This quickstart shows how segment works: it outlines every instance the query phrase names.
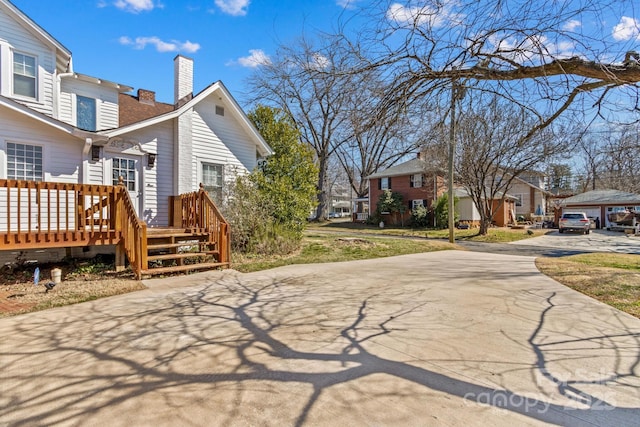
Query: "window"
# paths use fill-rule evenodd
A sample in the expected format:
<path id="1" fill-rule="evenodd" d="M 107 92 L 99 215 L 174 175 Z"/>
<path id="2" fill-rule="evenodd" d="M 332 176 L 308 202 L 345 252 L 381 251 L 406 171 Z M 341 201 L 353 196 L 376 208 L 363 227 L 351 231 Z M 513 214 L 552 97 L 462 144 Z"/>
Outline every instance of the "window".
<path id="1" fill-rule="evenodd" d="M 43 162 L 42 147 L 23 144 L 11 143 L 7 143 L 7 178 L 19 180 L 43 181 Z"/>
<path id="2" fill-rule="evenodd" d="M 412 204 L 411 208 L 414 209 L 419 206 L 424 206 L 424 200 L 420 199 L 416 199 L 418 200 L 412 200 Z"/>
<path id="3" fill-rule="evenodd" d="M 216 164 L 202 163 L 202 182 L 205 190 L 216 203 L 222 203 L 223 174 L 223 165 Z"/>
<path id="4" fill-rule="evenodd" d="M 119 185 L 119 177 L 122 177 L 124 186 L 130 191 L 136 191 L 137 187 L 136 180 L 136 161 L 131 159 L 117 158 L 112 158 L 112 179 L 113 185 Z"/>
<path id="5" fill-rule="evenodd" d="M 13 94 L 32 98 L 36 98 L 36 61 L 34 57 L 15 52 L 13 55 Z"/>
<path id="6" fill-rule="evenodd" d="M 523 196 L 522 194 L 515 194 L 514 197 L 516 198 L 515 205 L 519 207 L 522 206 L 522 202 Z"/>
<path id="7" fill-rule="evenodd" d="M 80 96 L 78 94 L 76 101 L 77 127 L 84 130 L 91 131 L 96 131 L 97 127 L 96 122 L 96 99 Z"/>
<path id="8" fill-rule="evenodd" d="M 417 188 L 422 187 L 423 183 L 422 182 L 422 174 L 414 174 L 413 176 L 412 174 L 410 179 L 411 185 L 409 185 L 413 188 Z"/>
<path id="9" fill-rule="evenodd" d="M 379 185 L 380 188 L 378 189 L 384 190 L 391 189 L 391 179 L 387 177 L 383 178 L 380 178 Z"/>
<path id="10" fill-rule="evenodd" d="M 215 108 L 215 113 L 220 116 L 224 116 L 224 107 L 216 105 Z"/>

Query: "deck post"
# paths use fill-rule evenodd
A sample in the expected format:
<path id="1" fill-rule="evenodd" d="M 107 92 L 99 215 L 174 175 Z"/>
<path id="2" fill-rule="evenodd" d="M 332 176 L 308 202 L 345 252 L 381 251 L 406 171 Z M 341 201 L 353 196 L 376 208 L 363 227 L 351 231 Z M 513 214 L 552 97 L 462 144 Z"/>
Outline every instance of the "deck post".
<path id="1" fill-rule="evenodd" d="M 125 255 L 124 240 L 122 240 L 116 245 L 115 256 L 115 268 L 116 272 L 121 272 L 125 270 L 125 259 L 126 259 Z"/>

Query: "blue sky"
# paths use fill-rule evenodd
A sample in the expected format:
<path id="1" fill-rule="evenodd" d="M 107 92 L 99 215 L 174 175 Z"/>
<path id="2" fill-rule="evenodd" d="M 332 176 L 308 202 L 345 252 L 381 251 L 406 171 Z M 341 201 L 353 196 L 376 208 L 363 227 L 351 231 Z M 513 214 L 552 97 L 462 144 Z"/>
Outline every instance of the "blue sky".
<path id="1" fill-rule="evenodd" d="M 127 85 L 156 91 L 156 100 L 173 103 L 173 58 L 179 53 L 194 59 L 194 90 L 198 92 L 217 80 L 222 80 L 236 98 L 242 103 L 246 80 L 259 60 L 274 53 L 277 45 L 289 42 L 306 30 L 331 30 L 340 15 L 345 12 L 345 0 L 153 0 L 76 0 L 54 1 L 32 0 L 9 0 L 72 52 L 74 64 L 74 71 Z"/>
<path id="2" fill-rule="evenodd" d="M 245 80 L 259 63 L 274 54 L 277 46 L 290 42 L 304 33 L 334 30 L 340 17 L 344 22 L 355 15 L 351 28 L 362 22 L 363 16 L 357 17 L 355 7 L 373 3 L 368 0 L 81 0 L 48 1 L 38 0 L 10 0 L 19 8 L 70 50 L 73 54 L 74 71 L 131 86 L 156 91 L 156 100 L 173 103 L 173 59 L 179 52 L 194 59 L 194 90 L 198 92 L 217 80 L 222 80 L 242 105 L 246 89 Z M 633 1 L 615 10 L 608 9 L 607 16 L 599 16 L 587 25 L 575 20 L 565 22 L 564 28 L 571 31 L 592 31 L 587 27 L 598 27 L 604 37 L 635 50 L 640 41 L 640 17 L 634 16 Z M 391 2 L 386 17 L 397 22 L 410 21 L 420 9 Z M 539 39 L 558 57 L 567 57 L 575 54 L 576 45 Z M 446 24 L 447 13 L 438 16 L 438 26 Z M 519 41 L 504 39 L 498 45 L 509 45 Z M 451 0 L 450 5 L 455 6 L 458 2 Z"/>

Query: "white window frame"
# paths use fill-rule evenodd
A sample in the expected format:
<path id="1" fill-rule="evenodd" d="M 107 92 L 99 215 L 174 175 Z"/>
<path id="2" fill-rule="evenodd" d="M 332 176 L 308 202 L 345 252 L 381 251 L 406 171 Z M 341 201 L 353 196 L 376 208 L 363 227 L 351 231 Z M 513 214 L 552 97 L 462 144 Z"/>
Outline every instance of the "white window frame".
<path id="1" fill-rule="evenodd" d="M 389 180 L 388 176 L 383 178 L 380 178 L 380 189 L 382 190 L 386 190 L 390 189 Z"/>
<path id="2" fill-rule="evenodd" d="M 416 200 L 412 200 L 412 210 L 419 206 L 424 206 L 424 200 L 422 199 L 414 199 Z"/>
<path id="3" fill-rule="evenodd" d="M 41 182 L 45 180 L 45 149 L 42 145 L 24 142 L 6 141 L 6 175 L 7 179 L 34 181 Z M 16 175 L 10 176 L 9 171 L 10 167 L 9 163 L 10 159 L 9 148 L 10 144 L 14 145 L 16 149 L 20 146 L 24 147 L 22 162 L 23 168 L 21 176 Z M 38 177 L 34 172 L 33 178 L 26 176 L 27 161 L 26 154 L 28 146 L 29 147 L 33 148 L 34 155 L 33 160 L 38 160 L 36 156 L 35 149 L 39 149 L 40 153 L 40 174 Z M 16 167 L 18 162 L 16 160 Z"/>
<path id="4" fill-rule="evenodd" d="M 516 199 L 515 204 L 516 207 L 522 207 L 523 205 L 523 196 L 525 196 L 521 193 L 517 193 L 513 195 Z"/>
<path id="5" fill-rule="evenodd" d="M 225 182 L 225 171 L 224 164 L 216 163 L 212 161 L 200 161 L 200 181 L 203 185 L 205 190 L 216 203 L 221 203 L 222 201 Z M 213 186 L 208 185 L 205 181 L 205 169 L 209 167 L 220 168 L 219 176 L 220 186 L 215 185 Z M 210 188 L 214 191 L 211 191 L 207 188 Z"/>
<path id="6" fill-rule="evenodd" d="M 411 187 L 414 188 L 421 188 L 423 185 L 423 178 L 422 174 L 415 174 L 411 175 Z"/>
<path id="7" fill-rule="evenodd" d="M 17 51 L 13 51 L 11 57 L 11 85 L 12 95 L 15 97 L 27 99 L 32 100 L 37 100 L 39 92 L 38 59 L 36 55 L 29 54 L 25 52 Z M 15 70 L 16 55 L 21 55 L 25 57 L 33 58 L 34 62 L 34 75 L 30 76 L 25 74 L 17 74 Z M 15 84 L 15 80 L 16 74 L 24 77 L 33 78 L 34 83 L 34 96 L 27 95 L 21 94 L 16 92 Z"/>
<path id="8" fill-rule="evenodd" d="M 75 103 L 76 127 L 77 127 L 83 130 L 92 131 L 98 131 L 98 99 L 87 96 L 76 94 L 75 97 Z M 92 129 L 88 129 L 80 128 L 79 123 L 79 117 L 80 119 L 78 105 L 80 101 L 80 97 L 81 98 L 89 100 L 92 100 L 94 104 L 94 124 L 93 122 L 94 128 Z"/>

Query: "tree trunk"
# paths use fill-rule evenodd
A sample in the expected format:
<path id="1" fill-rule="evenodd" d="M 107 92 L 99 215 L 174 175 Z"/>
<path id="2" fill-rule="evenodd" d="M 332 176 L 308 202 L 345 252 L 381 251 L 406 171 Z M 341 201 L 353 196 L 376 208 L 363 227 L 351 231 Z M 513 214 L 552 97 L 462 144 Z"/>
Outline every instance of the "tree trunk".
<path id="1" fill-rule="evenodd" d="M 326 189 L 326 180 L 328 165 L 328 156 L 319 156 L 318 192 L 318 204 L 316 210 L 316 220 L 323 220 L 327 218 L 328 214 L 328 199 Z"/>

